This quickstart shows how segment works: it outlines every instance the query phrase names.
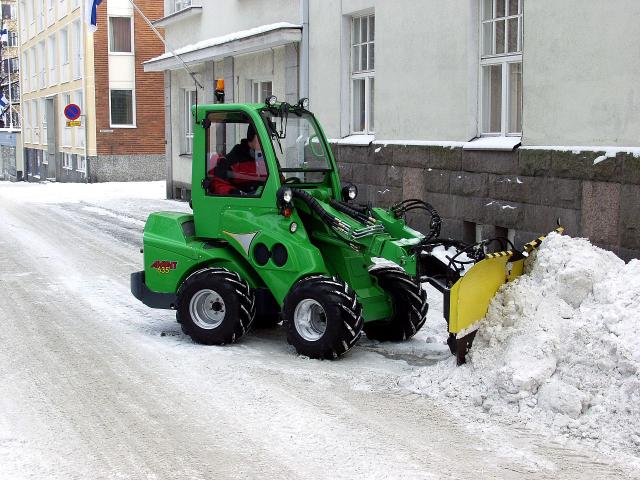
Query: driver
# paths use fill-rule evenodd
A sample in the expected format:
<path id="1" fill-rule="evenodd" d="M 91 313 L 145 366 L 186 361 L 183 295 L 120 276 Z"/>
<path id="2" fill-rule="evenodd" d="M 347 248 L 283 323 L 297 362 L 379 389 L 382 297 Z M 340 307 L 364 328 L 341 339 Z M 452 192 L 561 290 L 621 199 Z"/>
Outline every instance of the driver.
<path id="1" fill-rule="evenodd" d="M 218 158 L 216 164 L 209 172 L 213 176 L 212 193 L 222 195 L 248 195 L 255 194 L 259 187 L 265 184 L 267 177 L 267 170 L 258 136 L 254 126 L 250 124 L 248 128 L 246 137 L 225 156 Z"/>

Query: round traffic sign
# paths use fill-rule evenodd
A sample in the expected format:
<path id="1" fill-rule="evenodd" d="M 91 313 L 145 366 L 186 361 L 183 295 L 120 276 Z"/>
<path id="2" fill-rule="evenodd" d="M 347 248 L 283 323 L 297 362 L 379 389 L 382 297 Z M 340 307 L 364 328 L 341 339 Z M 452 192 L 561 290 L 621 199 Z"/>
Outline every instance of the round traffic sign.
<path id="1" fill-rule="evenodd" d="M 75 104 L 70 104 L 65 107 L 64 112 L 64 116 L 65 114 L 66 118 L 72 121 L 77 120 L 80 116 L 81 114 L 81 110 L 79 106 Z"/>

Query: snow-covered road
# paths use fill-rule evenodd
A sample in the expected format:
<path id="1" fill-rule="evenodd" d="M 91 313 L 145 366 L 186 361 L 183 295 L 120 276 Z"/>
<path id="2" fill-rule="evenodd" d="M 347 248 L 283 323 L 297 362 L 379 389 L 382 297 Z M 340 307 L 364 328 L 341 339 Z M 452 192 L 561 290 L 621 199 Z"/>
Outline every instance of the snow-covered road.
<path id="1" fill-rule="evenodd" d="M 141 233 L 147 213 L 157 210 L 189 210 L 186 204 L 160 200 L 165 189 L 162 183 L 121 185 L 0 184 L 0 479 L 77 479 L 346 478 L 521 478 L 628 478 L 632 473 L 582 446 L 562 446 L 550 438 L 519 428 L 470 424 L 451 414 L 445 405 L 403 389 L 398 383 L 419 365 L 450 360 L 444 346 L 423 334 L 404 345 L 382 346 L 364 339 L 354 351 L 339 361 L 313 361 L 296 356 L 279 329 L 257 331 L 231 347 L 198 346 L 181 334 L 173 313 L 147 309 L 129 294 L 129 273 L 141 269 Z M 429 314 L 439 316 L 437 297 Z"/>

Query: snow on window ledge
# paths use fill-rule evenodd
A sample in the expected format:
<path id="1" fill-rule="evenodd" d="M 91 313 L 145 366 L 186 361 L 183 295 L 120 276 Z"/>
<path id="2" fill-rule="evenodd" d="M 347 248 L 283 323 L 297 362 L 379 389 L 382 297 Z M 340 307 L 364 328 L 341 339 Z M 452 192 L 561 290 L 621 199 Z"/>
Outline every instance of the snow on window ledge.
<path id="1" fill-rule="evenodd" d="M 342 145 L 367 146 L 371 145 L 375 140 L 375 135 L 355 134 L 339 139 L 329 139 L 328 141 L 335 144 Z"/>
<path id="2" fill-rule="evenodd" d="M 483 137 L 472 140 L 463 144 L 463 150 L 477 150 L 500 151 L 512 151 L 521 144 L 521 137 L 511 136 L 507 137 L 499 136 L 494 137 Z"/>

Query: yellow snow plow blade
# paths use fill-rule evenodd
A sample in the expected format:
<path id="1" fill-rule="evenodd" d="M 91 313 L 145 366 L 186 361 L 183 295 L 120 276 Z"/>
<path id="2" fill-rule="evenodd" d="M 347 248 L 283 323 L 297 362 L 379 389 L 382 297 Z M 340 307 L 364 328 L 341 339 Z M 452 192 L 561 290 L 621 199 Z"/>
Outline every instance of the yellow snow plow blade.
<path id="1" fill-rule="evenodd" d="M 490 304 L 498 290 L 502 285 L 522 275 L 524 268 L 524 260 L 529 253 L 538 248 L 546 236 L 543 236 L 525 245 L 523 252 L 509 251 L 487 254 L 485 258 L 474 265 L 451 287 L 449 301 L 449 332 L 456 334 L 458 363 L 464 363 L 464 355 L 471 345 L 473 338 L 481 320 L 486 316 Z M 564 230 L 560 227 L 554 231 L 561 234 Z"/>

